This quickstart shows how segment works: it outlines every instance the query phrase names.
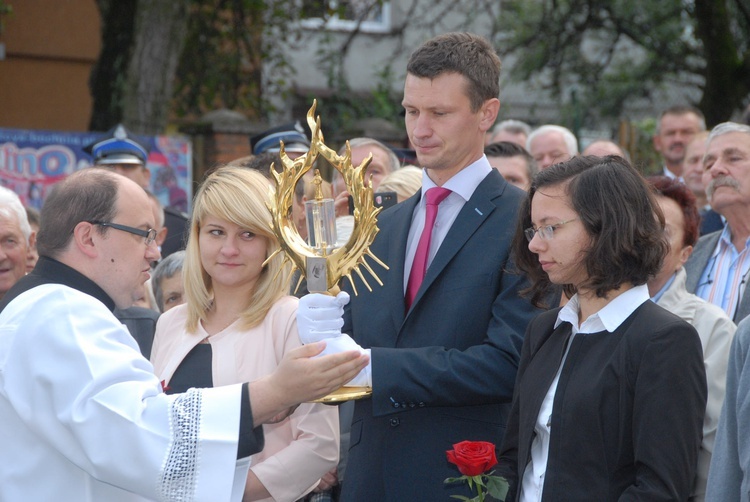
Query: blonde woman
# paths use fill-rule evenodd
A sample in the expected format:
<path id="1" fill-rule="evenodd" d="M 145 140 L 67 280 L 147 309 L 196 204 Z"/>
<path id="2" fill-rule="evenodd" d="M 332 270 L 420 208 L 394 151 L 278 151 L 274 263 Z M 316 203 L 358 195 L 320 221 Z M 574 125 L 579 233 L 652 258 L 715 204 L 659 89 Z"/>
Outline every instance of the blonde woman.
<path id="1" fill-rule="evenodd" d="M 270 229 L 270 217 L 266 202 L 270 190 L 267 179 L 257 172 L 239 167 L 223 167 L 212 173 L 200 187 L 195 197 L 183 272 L 187 303 L 174 308 L 162 315 L 157 326 L 152 355 L 155 371 L 168 392 L 179 392 L 190 387 L 211 387 L 258 379 L 272 372 L 287 351 L 300 345 L 296 322 L 297 299 L 287 295 L 289 274 L 279 254 L 264 266 L 265 261 L 279 246 Z M 302 404 L 288 417 L 279 423 L 264 425 L 265 449 L 252 457 L 243 500 L 295 501 L 317 486 L 320 477 L 337 465 L 339 448 L 337 408 L 314 404 Z"/>

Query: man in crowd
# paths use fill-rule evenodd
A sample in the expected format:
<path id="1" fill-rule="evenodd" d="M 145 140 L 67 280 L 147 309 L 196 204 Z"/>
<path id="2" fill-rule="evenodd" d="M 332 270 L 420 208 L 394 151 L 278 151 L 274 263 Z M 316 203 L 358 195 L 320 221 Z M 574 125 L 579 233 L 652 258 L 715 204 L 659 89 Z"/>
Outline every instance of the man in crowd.
<path id="1" fill-rule="evenodd" d="M 578 142 L 574 135 L 571 131 L 564 127 L 556 125 L 544 125 L 532 131 L 527 140 L 526 148 L 537 163 L 539 169 L 544 169 L 554 164 L 565 161 L 578 154 Z"/>
<path id="2" fill-rule="evenodd" d="M 510 120 L 505 120 L 495 125 L 490 136 L 488 144 L 500 142 L 508 142 L 515 143 L 525 148 L 528 136 L 531 132 L 531 127 L 526 123 L 518 120 L 508 119 Z"/>
<path id="3" fill-rule="evenodd" d="M 130 179 L 146 190 L 149 189 L 151 173 L 147 165 L 148 151 L 145 146 L 135 139 L 124 126 L 120 124 L 103 136 L 85 148 L 94 157 L 94 166 L 110 169 Z M 161 256 L 165 257 L 177 250 L 185 248 L 188 230 L 187 222 L 189 217 L 183 212 L 175 208 L 168 206 L 163 208 L 164 212 L 164 226 L 167 230 L 160 249 Z"/>
<path id="4" fill-rule="evenodd" d="M 444 479 L 460 474 L 445 461 L 445 451 L 464 438 L 497 442 L 502 438 L 513 391 L 524 327 L 536 312 L 518 293 L 526 284 L 522 277 L 510 273 L 514 268 L 509 251 L 522 191 L 511 188 L 490 165 L 483 153 L 485 134 L 497 117 L 500 61 L 491 45 L 485 39 L 468 33 L 450 33 L 428 40 L 411 55 L 407 68 L 403 102 L 407 134 L 424 169 L 421 192 L 379 215 L 380 230 L 370 250 L 390 268 L 386 271 L 374 266 L 385 284 L 368 292 L 361 284 L 344 311 L 343 330 L 372 355 L 372 362 L 351 384 L 372 386 L 372 398 L 355 401 L 343 500 L 447 500 L 454 494 L 471 495 L 465 484 L 443 484 Z M 303 342 L 317 338 L 306 334 L 319 302 L 327 309 L 335 310 L 322 294 L 301 299 L 298 321 Z M 339 346 L 357 346 L 347 335 L 330 328 L 328 333 Z M 335 301 L 346 303 L 343 293 Z"/>
<path id="5" fill-rule="evenodd" d="M 311 360 L 324 347 L 308 346 L 287 354 L 275 372 L 253 383 L 197 390 L 168 397 L 127 331 L 111 313 L 114 306 L 128 307 L 148 276 L 149 264 L 157 255 L 153 216 L 145 191 L 135 183 L 115 173 L 99 169 L 85 169 L 70 176 L 56 186 L 43 207 L 38 243 L 40 258 L 35 270 L 16 284 L 0 302 L 0 445 L 0 500 L 59 500 L 136 501 L 145 500 L 240 500 L 246 481 L 248 456 L 263 449 L 262 423 L 282 418 L 300 402 L 323 396 L 357 374 L 368 360 L 351 352 Z"/>
<path id="6" fill-rule="evenodd" d="M 284 142 L 285 152 L 290 159 L 295 159 L 306 153 L 310 147 L 310 141 L 305 134 L 305 131 L 299 121 L 295 121 L 277 126 L 264 131 L 250 138 L 250 142 L 251 150 L 253 155 L 259 155 L 266 152 L 273 153 L 278 153 L 280 150 L 280 142 Z"/>
<path id="7" fill-rule="evenodd" d="M 701 218 L 700 235 L 705 235 L 722 229 L 724 225 L 720 215 L 713 210 L 708 202 L 705 190 L 705 184 L 703 180 L 703 159 L 706 149 L 706 143 L 709 133 L 708 131 L 701 131 L 694 136 L 687 144 L 685 151 L 685 157 L 683 165 L 683 181 L 696 198 L 696 204 Z"/>
<path id="8" fill-rule="evenodd" d="M 0 299 L 19 280 L 26 274 L 30 251 L 34 246 L 36 237 L 29 224 L 26 211 L 16 193 L 4 187 L 0 187 Z"/>
<path id="9" fill-rule="evenodd" d="M 506 141 L 502 141 L 488 145 L 484 148 L 484 152 L 491 166 L 499 171 L 505 180 L 511 184 L 526 191 L 530 188 L 531 181 L 538 170 L 537 165 L 532 156 L 519 144 Z"/>
<path id="10" fill-rule="evenodd" d="M 685 156 L 685 149 L 688 143 L 698 132 L 706 130 L 704 115 L 695 107 L 679 105 L 666 108 L 660 115 L 653 141 L 654 149 L 661 154 L 664 163 L 662 172 L 666 176 L 680 178 L 682 177 L 683 164 Z"/>
<path id="11" fill-rule="evenodd" d="M 707 196 L 712 208 L 727 220 L 722 230 L 703 236 L 698 242 L 692 255 L 685 266 L 687 274 L 686 288 L 701 298 L 721 307 L 736 324 L 750 313 L 750 296 L 745 294 L 750 268 L 750 249 L 747 244 L 750 237 L 750 126 L 731 122 L 726 122 L 715 127 L 708 137 L 703 164 Z"/>
<path id="12" fill-rule="evenodd" d="M 616 155 L 630 161 L 629 155 L 616 143 L 610 140 L 604 139 L 598 139 L 589 144 L 583 151 L 582 155 L 586 156 L 590 155 L 599 156 Z"/>
<path id="13" fill-rule="evenodd" d="M 370 185 L 374 193 L 378 189 L 380 182 L 389 174 L 399 169 L 400 164 L 397 156 L 388 146 L 373 138 L 361 137 L 348 140 L 351 148 L 351 161 L 353 166 L 359 166 L 372 152 L 372 159 L 365 172 L 365 184 Z M 333 190 L 336 219 L 337 239 L 337 247 L 344 245 L 349 239 L 353 230 L 354 218 L 350 213 L 349 194 L 343 178 L 339 172 L 333 169 L 331 185 Z M 338 154 L 343 155 L 346 149 L 345 145 L 339 149 Z"/>
<path id="14" fill-rule="evenodd" d="M 353 166 L 359 166 L 372 152 L 372 160 L 365 171 L 365 183 L 371 186 L 374 193 L 378 188 L 380 183 L 386 176 L 400 168 L 400 163 L 394 151 L 383 143 L 373 138 L 361 137 L 348 140 L 351 148 L 351 161 Z M 349 214 L 348 198 L 349 194 L 343 178 L 334 168 L 332 178 L 332 186 L 335 197 L 336 217 L 345 216 Z M 338 152 L 339 156 L 344 154 L 345 145 Z"/>

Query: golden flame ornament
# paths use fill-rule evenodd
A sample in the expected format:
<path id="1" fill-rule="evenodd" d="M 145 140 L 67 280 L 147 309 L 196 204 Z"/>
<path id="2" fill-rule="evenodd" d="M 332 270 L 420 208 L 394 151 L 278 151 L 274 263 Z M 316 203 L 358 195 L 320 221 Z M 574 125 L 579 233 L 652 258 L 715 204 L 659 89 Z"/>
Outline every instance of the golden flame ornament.
<path id="1" fill-rule="evenodd" d="M 280 248 L 269 259 L 282 250 L 286 253 L 285 260 L 302 273 L 295 289 L 299 287 L 303 274 L 308 280 L 308 285 L 314 282 L 311 276 L 319 273 L 324 266 L 325 287 L 315 288 L 316 293 L 335 289 L 342 277 L 347 277 L 356 296 L 357 289 L 351 273 L 356 274 L 371 292 L 371 287 L 362 272 L 364 267 L 381 287 L 383 283 L 365 259 L 366 255 L 386 270 L 387 266 L 368 249 L 378 232 L 377 217 L 382 208 L 375 207 L 372 188 L 366 185 L 364 177 L 367 167 L 373 158 L 371 153 L 359 166 L 353 167 L 351 160 L 351 148 L 347 140 L 344 156 L 340 155 L 325 144 L 319 116 L 315 119 L 316 99 L 307 113 L 307 121 L 312 133 L 311 146 L 307 153 L 293 160 L 288 157 L 282 141 L 279 154 L 284 168 L 279 174 L 271 164 L 271 172 L 276 182 L 276 190 L 268 205 L 272 215 L 272 230 L 279 240 Z M 354 211 L 354 225 L 352 233 L 347 243 L 340 247 L 312 246 L 301 237 L 291 217 L 291 210 L 296 184 L 313 166 L 319 155 L 329 162 L 342 176 L 353 199 Z"/>
<path id="2" fill-rule="evenodd" d="M 307 153 L 293 160 L 288 157 L 282 141 L 280 145 L 280 157 L 283 165 L 280 174 L 271 164 L 271 172 L 276 182 L 276 189 L 268 204 L 272 217 L 272 230 L 279 240 L 280 247 L 268 260 L 279 252 L 285 252 L 285 262 L 290 262 L 293 270 L 298 269 L 301 274 L 294 291 L 299 288 L 303 274 L 307 279 L 309 292 L 327 292 L 336 289 L 342 277 L 348 278 L 355 296 L 358 292 L 351 273 L 355 272 L 368 289 L 372 290 L 360 269 L 365 268 L 381 287 L 382 282 L 365 259 L 366 255 L 386 270 L 387 266 L 368 249 L 378 232 L 377 217 L 382 208 L 375 207 L 372 188 L 365 185 L 364 175 L 372 157 L 371 153 L 359 166 L 353 167 L 351 160 L 351 148 L 347 140 L 344 156 L 339 155 L 325 144 L 319 116 L 315 118 L 316 100 L 312 105 L 307 114 L 307 121 L 312 133 L 311 146 Z M 325 215 L 334 212 L 324 210 L 324 202 L 320 188 L 321 179 L 318 172 L 312 182 L 318 185 L 313 203 L 319 203 L 319 208 L 308 213 L 308 218 L 321 218 L 307 225 L 314 235 L 313 246 L 301 237 L 291 217 L 291 210 L 296 184 L 313 166 L 319 155 L 329 162 L 342 176 L 353 199 L 354 226 L 349 240 L 342 247 L 336 248 L 330 238 L 320 238 L 321 235 L 330 235 L 321 229 L 336 222 L 327 221 Z M 372 394 L 372 387 L 350 387 L 346 386 L 314 402 L 333 403 L 364 398 Z"/>

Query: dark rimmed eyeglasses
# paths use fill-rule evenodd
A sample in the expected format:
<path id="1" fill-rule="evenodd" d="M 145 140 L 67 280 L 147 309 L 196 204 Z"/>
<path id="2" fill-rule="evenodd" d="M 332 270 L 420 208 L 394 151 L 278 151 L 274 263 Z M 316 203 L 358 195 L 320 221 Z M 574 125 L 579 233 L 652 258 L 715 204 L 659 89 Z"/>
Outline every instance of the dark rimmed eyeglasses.
<path id="1" fill-rule="evenodd" d="M 531 242 L 537 232 L 543 240 L 549 240 L 553 238 L 555 230 L 560 227 L 570 222 L 576 221 L 579 218 L 574 218 L 568 220 L 562 221 L 558 223 L 549 225 L 542 226 L 538 228 L 529 227 L 524 230 L 524 233 L 528 241 Z"/>
<path id="2" fill-rule="evenodd" d="M 100 226 L 107 227 L 137 235 L 145 238 L 147 246 L 151 245 L 154 241 L 157 235 L 157 231 L 153 229 L 145 230 L 125 225 L 110 222 L 96 221 L 89 221 L 88 223 Z"/>

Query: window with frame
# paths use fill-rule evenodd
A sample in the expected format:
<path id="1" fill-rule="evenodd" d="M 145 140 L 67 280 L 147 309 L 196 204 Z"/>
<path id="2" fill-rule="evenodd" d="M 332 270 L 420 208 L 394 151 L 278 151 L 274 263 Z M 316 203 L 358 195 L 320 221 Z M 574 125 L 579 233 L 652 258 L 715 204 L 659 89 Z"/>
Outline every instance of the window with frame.
<path id="1" fill-rule="evenodd" d="M 368 33 L 386 33 L 390 31 L 390 2 L 383 0 L 302 0 L 301 15 L 303 26 L 309 28 L 324 28 L 332 30 L 349 31 L 357 30 Z"/>

